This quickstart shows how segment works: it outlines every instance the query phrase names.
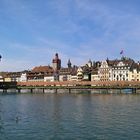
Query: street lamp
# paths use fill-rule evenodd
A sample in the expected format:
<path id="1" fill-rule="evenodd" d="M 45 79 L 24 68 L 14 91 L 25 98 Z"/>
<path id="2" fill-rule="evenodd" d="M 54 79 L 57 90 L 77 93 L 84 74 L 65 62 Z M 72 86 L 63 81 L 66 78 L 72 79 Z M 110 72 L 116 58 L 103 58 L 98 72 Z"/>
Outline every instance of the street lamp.
<path id="1" fill-rule="evenodd" d="M 0 54 L 0 62 L 2 57 Z"/>

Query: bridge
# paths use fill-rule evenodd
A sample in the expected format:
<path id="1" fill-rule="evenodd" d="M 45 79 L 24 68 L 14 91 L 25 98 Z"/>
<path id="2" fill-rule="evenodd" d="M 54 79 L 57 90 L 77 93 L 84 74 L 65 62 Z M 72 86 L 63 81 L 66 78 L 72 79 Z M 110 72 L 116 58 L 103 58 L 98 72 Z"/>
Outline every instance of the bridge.
<path id="1" fill-rule="evenodd" d="M 71 93 L 71 90 L 75 89 L 88 90 L 88 89 L 95 90 L 93 89 L 99 90 L 103 89 L 104 90 L 119 90 L 120 92 L 125 89 L 129 89 L 132 90 L 132 93 L 137 93 L 138 90 L 140 90 L 140 82 L 138 81 L 104 81 L 62 81 L 64 82 L 57 81 L 53 82 L 35 81 L 29 81 L 25 82 L 0 82 L 0 89 L 4 90 L 3 91 L 3 92 L 7 92 L 7 90 L 11 89 L 15 89 L 19 92 L 21 92 L 21 90 L 27 89 L 31 91 L 29 92 L 33 92 L 34 89 L 40 89 L 44 92 L 45 89 L 55 90 L 56 94 L 59 89 L 64 89 L 68 90 L 69 93 Z"/>
<path id="2" fill-rule="evenodd" d="M 118 87 L 140 87 L 140 82 L 138 81 L 130 81 L 132 82 L 128 81 L 64 81 L 60 82 L 58 81 L 52 82 L 36 81 L 30 81 L 26 82 L 17 82 L 17 85 L 20 86 L 91 86 L 95 88 L 96 87 L 113 87 L 111 88 L 115 87 L 116 89 L 116 85 Z"/>

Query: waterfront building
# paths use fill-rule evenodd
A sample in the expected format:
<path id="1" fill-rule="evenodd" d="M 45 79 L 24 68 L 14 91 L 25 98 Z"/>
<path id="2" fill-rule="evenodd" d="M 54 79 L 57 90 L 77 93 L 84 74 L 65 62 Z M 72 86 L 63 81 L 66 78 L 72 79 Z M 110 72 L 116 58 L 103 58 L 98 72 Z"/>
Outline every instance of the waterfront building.
<path id="1" fill-rule="evenodd" d="M 54 72 L 52 67 L 48 66 L 36 66 L 38 67 L 34 67 L 31 71 L 27 73 L 27 80 L 30 81 L 44 81 L 44 77 L 50 76 L 54 76 L 53 75 Z"/>
<path id="2" fill-rule="evenodd" d="M 5 78 L 7 78 L 7 73 L 9 72 L 0 72 L 1 82 L 5 81 Z M 11 82 L 11 79 L 10 80 Z"/>
<path id="3" fill-rule="evenodd" d="M 77 75 L 71 75 L 71 80 L 69 81 L 77 81 Z"/>
<path id="4" fill-rule="evenodd" d="M 98 72 L 99 80 L 96 76 L 98 75 L 92 76 L 92 80 L 96 81 L 95 80 L 95 76 L 97 80 L 104 81 L 139 81 L 140 79 L 140 74 L 139 76 L 140 71 L 139 73 L 140 68 L 139 64 L 134 62 L 135 61 L 129 58 L 123 57 L 119 60 L 111 60 L 107 59 L 107 60 L 101 62 L 101 66 L 98 68 Z M 95 73 L 97 74 L 97 72 Z"/>
<path id="5" fill-rule="evenodd" d="M 102 81 L 111 81 L 112 79 L 112 66 L 114 62 L 115 61 L 112 61 L 108 59 L 106 60 L 101 62 L 101 65 L 98 70 L 99 79 Z"/>
<path id="6" fill-rule="evenodd" d="M 77 80 L 80 81 L 92 81 L 94 78 L 94 80 L 98 79 L 99 81 L 99 72 L 98 71 L 101 65 L 101 63 L 99 61 L 91 63 L 93 62 L 90 60 L 89 59 L 88 63 L 83 66 L 79 67 L 77 70 Z M 94 75 L 95 73 L 96 70 L 96 75 Z"/>
<path id="7" fill-rule="evenodd" d="M 71 81 L 72 76 L 76 75 L 77 73 L 77 66 L 73 66 L 72 68 L 72 65 L 70 61 L 70 60 L 69 58 L 67 65 L 69 66 L 66 68 L 61 68 L 59 71 L 59 81 Z M 73 78 L 74 78 L 74 77 L 73 76 Z"/>
<path id="8" fill-rule="evenodd" d="M 59 71 L 59 81 L 70 81 L 71 79 L 71 73 L 73 69 L 72 66 L 72 64 L 69 58 L 67 65 L 69 67 L 65 68 L 61 68 Z"/>
<path id="9" fill-rule="evenodd" d="M 78 67 L 74 65 L 72 71 L 71 72 L 70 81 L 77 81 L 77 73 Z"/>
<path id="10" fill-rule="evenodd" d="M 133 71 L 133 67 L 132 67 L 134 63 L 134 60 L 130 59 L 122 58 L 124 59 L 119 60 L 115 60 L 115 61 L 112 68 L 112 73 L 113 77 L 112 80 L 115 81 L 131 81 L 130 72 L 130 70 Z"/>
<path id="11" fill-rule="evenodd" d="M 9 77 L 5 77 L 4 80 L 4 82 L 12 82 L 12 79 Z"/>
<path id="12" fill-rule="evenodd" d="M 8 82 L 13 81 L 17 82 L 19 81 L 23 82 L 30 81 L 46 81 L 50 82 L 57 81 L 140 81 L 140 64 L 139 62 L 137 63 L 132 59 L 124 57 L 118 60 L 119 59 L 111 60 L 107 59 L 103 61 L 93 61 L 93 62 L 89 59 L 88 63 L 83 66 L 72 66 L 70 59 L 69 59 L 67 63 L 67 67 L 61 67 L 61 59 L 59 59 L 58 52 L 57 54 L 56 52 L 55 57 L 52 61 L 52 67 L 50 66 L 38 66 L 34 67 L 31 71 L 11 72 L 1 72 L 0 75 L 0 81 L 6 81 Z"/>
<path id="13" fill-rule="evenodd" d="M 12 82 L 10 81 L 15 82 L 16 82 L 20 81 L 20 77 L 22 72 L 8 72 L 4 73 L 4 76 L 3 77 L 5 82 Z"/>
<path id="14" fill-rule="evenodd" d="M 27 74 L 26 73 L 22 73 L 20 77 L 20 82 L 26 82 L 27 80 Z"/>
<path id="15" fill-rule="evenodd" d="M 73 68 L 61 68 L 59 72 L 59 81 L 77 81 L 77 69 L 79 69 L 75 66 L 71 67 Z"/>
<path id="16" fill-rule="evenodd" d="M 86 65 L 78 68 L 77 71 L 77 80 L 80 81 L 91 81 L 91 77 L 92 67 L 89 67 L 86 63 Z"/>
<path id="17" fill-rule="evenodd" d="M 71 77 L 71 69 L 67 68 L 61 68 L 59 72 L 59 81 L 70 81 Z"/>
<path id="18" fill-rule="evenodd" d="M 91 81 L 91 75 L 92 69 L 92 65 L 87 65 L 82 67 L 83 71 L 83 81 Z"/>
<path id="19" fill-rule="evenodd" d="M 3 82 L 4 80 L 4 79 L 1 75 L 0 77 L 0 82 Z"/>
<path id="20" fill-rule="evenodd" d="M 91 81 L 99 81 L 100 79 L 98 72 L 98 69 L 96 68 L 92 70 L 91 75 Z"/>
<path id="21" fill-rule="evenodd" d="M 54 76 L 52 75 L 45 75 L 44 77 L 44 81 L 47 82 L 54 82 L 55 80 Z"/>
<path id="22" fill-rule="evenodd" d="M 133 63 L 132 68 L 131 66 L 128 76 L 129 74 L 129 81 L 140 81 L 140 66 L 139 62 L 137 63 Z"/>
<path id="23" fill-rule="evenodd" d="M 82 67 L 79 67 L 77 70 L 77 79 L 78 81 L 82 81 L 83 79 L 83 71 Z"/>

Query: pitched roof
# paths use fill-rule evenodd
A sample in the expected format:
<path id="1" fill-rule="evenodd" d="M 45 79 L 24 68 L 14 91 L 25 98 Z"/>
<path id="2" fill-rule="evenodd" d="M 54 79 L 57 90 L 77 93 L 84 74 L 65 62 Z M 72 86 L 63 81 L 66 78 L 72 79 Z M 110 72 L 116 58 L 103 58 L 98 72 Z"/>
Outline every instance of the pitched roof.
<path id="1" fill-rule="evenodd" d="M 53 72 L 53 68 L 49 66 L 36 66 L 38 67 L 34 67 L 32 70 L 32 72 L 45 72 L 43 73 L 48 72 Z"/>
<path id="2" fill-rule="evenodd" d="M 130 69 L 130 71 L 133 71 L 135 69 L 138 71 L 140 71 L 140 64 L 138 63 L 133 63 Z"/>
<path id="3" fill-rule="evenodd" d="M 76 67 L 68 68 L 62 68 L 59 70 L 59 74 L 62 75 L 67 74 L 76 75 L 77 73 L 77 69 L 79 69 L 75 66 Z"/>
<path id="4" fill-rule="evenodd" d="M 114 65 L 113 63 L 113 67 L 117 67 L 115 66 L 119 67 L 117 66 L 120 62 L 124 62 L 122 63 L 126 65 L 124 66 L 128 66 L 131 67 L 134 62 L 134 60 L 130 59 L 126 60 L 115 60 Z"/>
<path id="5" fill-rule="evenodd" d="M 72 70 L 73 69 L 67 68 L 61 68 L 59 71 L 60 76 L 61 75 L 70 74 Z"/>
<path id="6" fill-rule="evenodd" d="M 98 68 L 94 69 L 93 69 L 91 73 L 93 75 L 97 75 L 98 73 Z"/>
<path id="7" fill-rule="evenodd" d="M 108 66 L 113 66 L 113 65 L 115 62 L 115 60 L 107 60 Z"/>

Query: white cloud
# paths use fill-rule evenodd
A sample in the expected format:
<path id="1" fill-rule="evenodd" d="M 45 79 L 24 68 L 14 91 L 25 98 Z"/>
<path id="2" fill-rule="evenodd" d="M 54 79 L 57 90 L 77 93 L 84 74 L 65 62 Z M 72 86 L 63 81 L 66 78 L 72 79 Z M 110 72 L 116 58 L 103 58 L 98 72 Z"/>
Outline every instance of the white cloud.
<path id="1" fill-rule="evenodd" d="M 22 60 L 8 59 L 2 59 L 2 61 L 0 63 L 0 71 L 21 71 L 27 69 L 31 69 L 33 65 L 32 64 L 31 62 Z"/>
<path id="2" fill-rule="evenodd" d="M 106 57 L 113 58 L 120 57 L 119 52 L 123 48 L 127 56 L 133 57 L 138 60 L 139 59 L 140 39 L 140 18 L 139 14 L 135 14 L 124 10 L 117 7 L 112 7 L 100 1 L 96 0 L 81 0 L 69 1 L 55 0 L 44 3 L 42 7 L 37 5 L 26 4 L 22 1 L 17 0 L 13 1 L 4 0 L 5 6 L 7 9 L 6 13 L 11 19 L 16 21 L 24 26 L 26 30 L 30 30 L 28 37 L 33 36 L 31 37 L 32 41 L 31 42 L 21 41 L 18 40 L 14 42 L 9 42 L 4 46 L 8 49 L 3 48 L 0 50 L 7 50 L 5 52 L 10 56 L 5 57 L 1 65 L 1 69 L 6 69 L 10 70 L 19 69 L 27 69 L 35 65 L 46 65 L 51 64 L 52 58 L 57 51 L 62 59 L 62 64 L 66 66 L 68 58 L 72 59 L 72 63 L 79 65 L 85 63 L 90 58 L 96 60 L 106 59 Z M 49 8 L 49 12 L 45 9 L 44 5 Z M 12 50 L 15 50 L 16 55 Z M 8 50 L 12 52 L 6 52 Z M 20 58 L 17 57 L 20 55 Z"/>

